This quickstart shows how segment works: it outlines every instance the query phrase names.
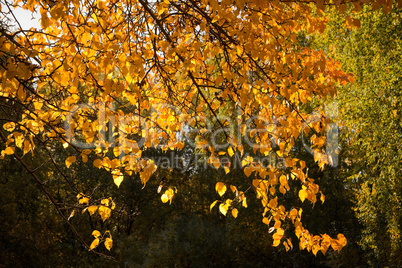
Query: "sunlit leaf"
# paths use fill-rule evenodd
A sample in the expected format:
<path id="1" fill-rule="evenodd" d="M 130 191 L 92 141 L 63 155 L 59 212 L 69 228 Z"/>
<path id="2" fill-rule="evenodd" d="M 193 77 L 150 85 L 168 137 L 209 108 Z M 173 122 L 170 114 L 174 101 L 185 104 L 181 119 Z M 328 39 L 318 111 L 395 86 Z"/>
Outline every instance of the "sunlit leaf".
<path id="1" fill-rule="evenodd" d="M 65 163 L 67 167 L 68 169 L 71 165 L 72 164 L 76 161 L 76 156 L 72 156 L 68 157 L 65 161 Z"/>
<path id="2" fill-rule="evenodd" d="M 301 189 L 299 192 L 299 197 L 302 202 L 304 202 L 304 200 L 308 197 L 308 193 L 306 189 Z"/>
<path id="3" fill-rule="evenodd" d="M 218 201 L 218 200 L 214 201 L 210 206 L 210 211 L 212 211 L 212 209 L 216 204 Z"/>
<path id="4" fill-rule="evenodd" d="M 92 215 L 97 211 L 98 207 L 99 206 L 90 206 L 89 205 L 88 210 L 90 214 L 91 215 Z"/>
<path id="5" fill-rule="evenodd" d="M 219 205 L 219 210 L 222 214 L 226 216 L 228 208 L 229 207 L 225 204 L 223 203 Z"/>
<path id="6" fill-rule="evenodd" d="M 90 251 L 97 247 L 99 243 L 99 239 L 97 238 L 94 240 L 93 241 L 90 246 L 89 251 Z"/>
<path id="7" fill-rule="evenodd" d="M 105 242 L 104 243 L 104 244 L 106 248 L 106 249 L 110 251 L 111 247 L 112 249 L 113 244 L 113 240 L 110 238 L 106 238 Z"/>
<path id="8" fill-rule="evenodd" d="M 73 210 L 68 218 L 69 221 L 75 214 L 75 210 Z"/>
<path id="9" fill-rule="evenodd" d="M 92 232 L 92 234 L 95 238 L 99 238 L 101 235 L 101 233 L 99 231 L 95 230 Z"/>
<path id="10" fill-rule="evenodd" d="M 16 124 L 13 122 L 7 122 L 9 123 L 5 123 L 3 126 L 3 127 L 6 131 L 11 132 L 15 129 Z"/>
<path id="11" fill-rule="evenodd" d="M 4 151 L 3 149 L 4 154 L 9 155 L 10 155 L 14 154 L 15 150 L 15 148 L 13 147 L 7 147 Z"/>
<path id="12" fill-rule="evenodd" d="M 233 208 L 232 211 L 232 216 L 235 218 L 237 218 L 238 214 L 238 210 L 235 208 Z"/>
<path id="13" fill-rule="evenodd" d="M 220 196 L 223 196 L 225 194 L 226 190 L 227 189 L 225 184 L 221 182 L 218 182 L 215 187 L 216 190 Z"/>

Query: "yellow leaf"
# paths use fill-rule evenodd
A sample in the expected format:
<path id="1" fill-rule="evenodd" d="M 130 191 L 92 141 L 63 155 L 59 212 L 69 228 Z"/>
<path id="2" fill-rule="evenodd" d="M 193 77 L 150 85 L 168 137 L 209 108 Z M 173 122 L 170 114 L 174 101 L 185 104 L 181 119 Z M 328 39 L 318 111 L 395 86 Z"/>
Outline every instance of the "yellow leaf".
<path id="1" fill-rule="evenodd" d="M 243 167 L 244 166 L 247 165 L 251 163 L 252 163 L 253 159 L 251 156 L 248 156 L 244 158 L 241 163 Z"/>
<path id="2" fill-rule="evenodd" d="M 210 206 L 210 211 L 212 211 L 212 209 L 216 204 L 218 201 L 218 200 L 214 201 Z"/>
<path id="3" fill-rule="evenodd" d="M 242 202 L 243 207 L 247 208 L 247 204 L 246 199 L 245 197 Z"/>
<path id="4" fill-rule="evenodd" d="M 83 197 L 79 199 L 79 204 L 89 204 L 89 198 L 87 197 Z"/>
<path id="5" fill-rule="evenodd" d="M 254 170 L 252 167 L 247 166 L 247 167 L 244 168 L 244 172 L 247 177 L 249 177 Z"/>
<path id="6" fill-rule="evenodd" d="M 278 203 L 277 201 L 277 197 L 276 197 L 272 199 L 271 199 L 268 204 L 269 207 L 274 209 L 275 208 L 276 208 Z"/>
<path id="7" fill-rule="evenodd" d="M 99 240 L 97 237 L 91 244 L 89 250 L 90 251 L 94 249 L 94 248 L 98 246 L 99 242 Z"/>
<path id="8" fill-rule="evenodd" d="M 281 226 L 281 221 L 275 221 L 274 227 L 275 229 L 279 229 Z"/>
<path id="9" fill-rule="evenodd" d="M 221 164 L 219 158 L 211 156 L 210 160 L 210 164 L 211 162 L 213 166 L 217 169 L 219 169 L 219 168 Z"/>
<path id="10" fill-rule="evenodd" d="M 221 205 L 220 203 L 219 209 L 222 214 L 226 216 L 228 208 L 228 206 L 226 204 L 222 203 Z"/>
<path id="11" fill-rule="evenodd" d="M 274 234 L 273 238 L 276 239 L 281 239 L 283 237 L 284 233 L 284 229 L 280 228 L 276 230 L 278 231 Z"/>
<path id="12" fill-rule="evenodd" d="M 286 188 L 282 190 L 284 191 L 280 191 L 284 194 L 284 192 L 287 192 L 283 190 L 285 190 L 285 189 L 289 190 L 290 189 L 288 183 L 287 177 L 284 175 L 283 174 L 280 178 L 280 183 L 282 187 L 283 185 L 283 188 Z"/>
<path id="13" fill-rule="evenodd" d="M 115 176 L 115 175 L 113 176 L 114 182 L 117 186 L 118 187 L 119 187 L 124 178 L 124 176 L 122 175 Z"/>
<path id="14" fill-rule="evenodd" d="M 169 201 L 170 201 L 170 204 L 172 200 L 174 195 L 174 190 L 170 188 L 169 189 L 165 191 L 165 192 L 161 197 L 162 202 L 165 203 Z"/>
<path id="15" fill-rule="evenodd" d="M 264 224 L 269 225 L 270 221 L 267 217 L 264 217 L 262 221 L 263 221 Z"/>
<path id="16" fill-rule="evenodd" d="M 75 210 L 73 210 L 70 215 L 68 219 L 69 221 L 71 217 L 72 218 L 75 214 Z"/>
<path id="17" fill-rule="evenodd" d="M 227 175 L 230 171 L 230 168 L 228 166 L 224 166 L 225 175 L 226 173 Z"/>
<path id="18" fill-rule="evenodd" d="M 5 123 L 3 126 L 3 127 L 6 131 L 11 132 L 15 129 L 15 125 L 17 125 L 13 122 L 7 122 L 9 123 Z"/>
<path id="19" fill-rule="evenodd" d="M 34 102 L 34 106 L 35 110 L 40 110 L 42 108 L 43 104 L 42 102 Z"/>
<path id="20" fill-rule="evenodd" d="M 103 221 L 104 221 L 111 216 L 111 209 L 107 207 L 103 206 L 100 206 L 98 209 L 99 214 L 100 214 Z"/>
<path id="21" fill-rule="evenodd" d="M 102 160 L 98 159 L 96 159 L 96 161 L 95 159 L 93 163 L 95 167 L 100 168 L 101 167 L 103 163 Z"/>
<path id="22" fill-rule="evenodd" d="M 318 251 L 319 251 L 321 247 L 318 245 L 313 245 L 312 248 L 312 253 L 316 256 Z"/>
<path id="23" fill-rule="evenodd" d="M 285 245 L 286 251 L 289 251 L 290 247 L 288 245 L 286 241 L 284 241 L 283 243 L 284 247 Z"/>
<path id="24" fill-rule="evenodd" d="M 321 194 L 320 199 L 323 204 L 325 202 L 325 198 L 324 194 L 320 191 Z"/>
<path id="25" fill-rule="evenodd" d="M 325 255 L 326 252 L 331 244 L 331 240 L 332 240 L 330 236 L 326 234 L 321 235 L 322 239 L 321 240 L 321 250 L 324 255 Z"/>
<path id="26" fill-rule="evenodd" d="M 234 194 L 237 190 L 236 186 L 230 185 L 230 189 L 231 189 Z"/>
<path id="27" fill-rule="evenodd" d="M 258 179 L 254 179 L 252 182 L 252 184 L 256 189 L 259 188 L 260 180 Z"/>
<path id="28" fill-rule="evenodd" d="M 8 147 L 3 151 L 6 155 L 10 155 L 14 154 L 15 150 L 15 148 L 13 147 Z"/>
<path id="29" fill-rule="evenodd" d="M 163 203 L 167 203 L 169 200 L 166 194 L 163 194 L 161 197 L 161 199 Z"/>
<path id="30" fill-rule="evenodd" d="M 115 208 L 115 204 L 112 199 L 113 198 L 109 198 L 109 199 L 111 203 L 109 206 L 112 210 Z"/>
<path id="31" fill-rule="evenodd" d="M 101 233 L 99 231 L 95 230 L 92 232 L 92 235 L 96 238 L 100 237 L 101 235 Z"/>
<path id="32" fill-rule="evenodd" d="M 101 202 L 102 205 L 109 206 L 109 202 L 110 200 L 106 198 L 104 199 L 102 199 Z"/>
<path id="33" fill-rule="evenodd" d="M 82 159 L 83 163 L 86 163 L 88 160 L 88 156 L 84 154 L 81 154 Z"/>
<path id="34" fill-rule="evenodd" d="M 239 45 L 238 47 L 237 45 L 237 53 L 240 57 L 243 53 L 243 47 Z"/>
<path id="35" fill-rule="evenodd" d="M 228 151 L 229 156 L 232 157 L 234 154 L 234 152 L 231 146 L 229 146 Z"/>
<path id="36" fill-rule="evenodd" d="M 90 206 L 89 205 L 88 210 L 91 216 L 92 215 L 96 212 L 96 211 L 98 208 L 98 206 Z"/>
<path id="37" fill-rule="evenodd" d="M 163 187 L 162 183 L 161 186 L 160 184 L 157 190 L 157 193 L 160 193 Z"/>
<path id="38" fill-rule="evenodd" d="M 286 193 L 286 189 L 281 185 L 279 188 L 280 193 L 285 194 Z"/>
<path id="39" fill-rule="evenodd" d="M 112 249 L 113 244 L 113 240 L 110 238 L 106 238 L 105 242 L 104 243 L 104 244 L 106 248 L 106 249 L 110 251 L 111 247 Z"/>
<path id="40" fill-rule="evenodd" d="M 238 210 L 235 208 L 233 208 L 232 211 L 232 216 L 235 218 L 237 218 L 238 214 Z"/>
<path id="41" fill-rule="evenodd" d="M 158 15 L 161 15 L 165 10 L 166 9 L 162 6 L 160 4 L 157 8 L 158 12 L 157 10 Z"/>
<path id="42" fill-rule="evenodd" d="M 275 188 L 271 186 L 269 189 L 270 194 L 274 196 L 276 192 L 276 189 Z"/>
<path id="43" fill-rule="evenodd" d="M 65 161 L 65 163 L 68 169 L 71 165 L 71 164 L 75 162 L 76 160 L 76 156 L 72 156 L 68 157 Z"/>
<path id="44" fill-rule="evenodd" d="M 222 195 L 226 192 L 226 188 L 227 189 L 225 184 L 221 182 L 218 182 L 216 185 L 216 190 L 220 196 L 224 196 Z"/>
<path id="45" fill-rule="evenodd" d="M 301 189 L 299 192 L 299 198 L 300 198 L 303 203 L 304 201 L 307 197 L 308 196 L 308 192 L 306 191 L 305 186 L 302 187 L 305 189 Z"/>

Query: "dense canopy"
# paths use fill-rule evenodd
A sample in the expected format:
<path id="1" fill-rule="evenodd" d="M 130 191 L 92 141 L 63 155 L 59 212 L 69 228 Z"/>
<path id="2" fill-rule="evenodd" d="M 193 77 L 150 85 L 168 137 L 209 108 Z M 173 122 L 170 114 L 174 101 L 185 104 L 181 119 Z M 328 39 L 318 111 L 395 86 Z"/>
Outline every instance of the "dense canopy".
<path id="1" fill-rule="evenodd" d="M 341 65 L 322 50 L 315 49 L 307 43 L 310 37 L 325 32 L 328 11 L 339 11 L 349 31 L 360 27 L 360 20 L 355 16 L 368 1 L 262 1 L 258 0 L 186 1 L 163 0 L 97 1 L 15 1 L 1 0 L 0 47 L 0 147 L 2 160 L 15 159 L 35 181 L 60 216 L 87 249 L 101 255 L 109 255 L 101 247 L 113 252 L 113 235 L 117 227 L 103 225 L 116 214 L 127 213 L 123 204 L 118 202 L 119 190 L 110 196 L 104 180 L 90 185 L 88 176 L 101 176 L 106 171 L 116 186 L 121 188 L 129 180 L 139 180 L 145 188 L 153 179 L 157 184 L 162 206 L 180 201 L 175 198 L 185 186 L 184 182 L 172 180 L 166 172 L 174 169 L 168 155 L 175 155 L 190 184 L 197 184 L 201 193 L 205 182 L 217 192 L 207 206 L 210 211 L 216 209 L 227 217 L 241 218 L 244 210 L 255 209 L 272 237 L 273 246 L 283 245 L 287 252 L 296 243 L 300 249 L 306 249 L 316 255 L 320 250 L 324 255 L 330 247 L 337 252 L 347 244 L 344 234 L 310 233 L 302 223 L 302 203 L 309 207 L 321 206 L 326 196 L 317 183 L 318 178 L 309 175 L 309 168 L 299 152 L 303 150 L 310 154 L 320 171 L 339 167 L 338 129 L 334 122 L 337 88 L 355 81 L 356 75 L 342 70 Z M 41 29 L 20 29 L 17 17 L 13 16 L 13 8 L 18 6 L 30 10 L 40 17 Z M 82 216 L 100 217 L 102 225 L 92 225 L 92 238 L 82 235 L 71 219 Z M 390 1 L 371 1 L 374 9 L 382 8 L 384 14 L 390 13 L 394 3 Z M 201 163 L 217 170 L 220 179 L 202 177 L 200 173 L 210 171 L 200 168 Z M 199 202 L 189 196 L 183 203 Z M 251 198 L 259 201 L 247 209 Z M 64 185 L 60 194 L 61 186 L 52 182 L 52 178 Z M 208 181 L 193 182 L 201 178 Z M 298 241 L 290 239 L 295 235 Z"/>

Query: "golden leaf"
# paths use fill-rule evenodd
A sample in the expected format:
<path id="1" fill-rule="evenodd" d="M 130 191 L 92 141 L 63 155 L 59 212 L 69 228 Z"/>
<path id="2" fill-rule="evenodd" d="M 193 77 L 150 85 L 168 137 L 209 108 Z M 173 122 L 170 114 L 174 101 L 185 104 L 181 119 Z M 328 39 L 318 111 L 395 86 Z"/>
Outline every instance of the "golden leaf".
<path id="1" fill-rule="evenodd" d="M 6 131 L 11 132 L 15 129 L 16 124 L 13 122 L 8 122 L 4 124 L 3 127 Z"/>
<path id="2" fill-rule="evenodd" d="M 212 209 L 216 204 L 218 201 L 218 200 L 214 201 L 210 206 L 210 211 L 212 211 Z"/>
<path id="3" fill-rule="evenodd" d="M 230 185 L 230 189 L 231 189 L 234 194 L 237 190 L 236 186 Z"/>
<path id="4" fill-rule="evenodd" d="M 98 159 L 96 159 L 96 161 L 95 159 L 93 163 L 95 167 L 100 168 L 103 164 L 102 160 Z"/>
<path id="5" fill-rule="evenodd" d="M 14 154 L 15 150 L 15 148 L 13 147 L 7 147 L 6 149 L 2 151 L 2 155 L 4 151 L 4 154 L 9 155 L 10 155 Z"/>
<path id="6" fill-rule="evenodd" d="M 227 204 L 222 203 L 221 205 L 220 203 L 219 210 L 222 214 L 226 216 L 228 208 Z"/>
<path id="7" fill-rule="evenodd" d="M 65 161 L 65 163 L 68 169 L 71 165 L 71 164 L 75 162 L 76 160 L 76 156 L 72 156 L 68 157 Z"/>
<path id="8" fill-rule="evenodd" d="M 277 207 L 278 202 L 277 201 L 277 197 L 274 198 L 269 201 L 269 202 L 268 206 L 273 209 Z"/>
<path id="9" fill-rule="evenodd" d="M 83 163 L 86 163 L 88 160 L 88 156 L 85 154 L 81 154 L 82 159 Z"/>
<path id="10" fill-rule="evenodd" d="M 99 242 L 99 239 L 97 238 L 94 240 L 93 241 L 90 246 L 89 251 L 93 250 L 94 248 L 98 246 Z"/>
<path id="11" fill-rule="evenodd" d="M 96 211 L 98 208 L 98 206 L 90 206 L 89 205 L 88 210 L 91 216 L 92 215 L 96 212 Z"/>
<path id="12" fill-rule="evenodd" d="M 99 214 L 100 214 L 103 221 L 104 221 L 110 217 L 111 215 L 111 209 L 109 208 L 104 206 L 100 206 L 98 209 Z"/>
<path id="13" fill-rule="evenodd" d="M 117 186 L 118 187 L 119 187 L 124 178 L 124 176 L 122 175 L 117 175 L 119 176 L 113 175 L 113 178 L 114 182 Z"/>
<path id="14" fill-rule="evenodd" d="M 249 177 L 254 170 L 252 167 L 248 166 L 244 168 L 244 172 L 247 177 Z"/>
<path id="15" fill-rule="evenodd" d="M 169 200 L 167 195 L 165 194 L 164 193 L 161 197 L 161 199 L 163 203 L 167 203 Z"/>
<path id="16" fill-rule="evenodd" d="M 300 190 L 299 193 L 299 197 L 302 202 L 304 202 L 304 200 L 308 197 L 308 193 L 305 186 L 301 186 L 304 188 Z"/>
<path id="17" fill-rule="evenodd" d="M 283 243 L 284 247 L 285 245 L 286 251 L 289 251 L 290 247 L 288 245 L 286 241 L 284 241 Z"/>
<path id="18" fill-rule="evenodd" d="M 87 197 L 83 197 L 79 199 L 79 204 L 89 204 L 89 198 Z"/>
<path id="19" fill-rule="evenodd" d="M 215 188 L 219 195 L 222 196 L 224 196 L 222 195 L 226 192 L 226 188 L 227 189 L 225 184 L 221 182 L 219 182 L 217 183 Z"/>
<path id="20" fill-rule="evenodd" d="M 110 251 L 111 247 L 112 249 L 113 244 L 113 240 L 110 238 L 106 238 L 105 242 L 104 243 L 104 244 L 106 248 L 106 249 Z"/>
<path id="21" fill-rule="evenodd" d="M 229 146 L 228 151 L 229 156 L 232 157 L 234 154 L 234 152 L 231 146 Z"/>
<path id="22" fill-rule="evenodd" d="M 280 242 L 280 239 L 275 239 L 273 243 L 274 248 L 275 247 L 279 246 Z"/>
<path id="23" fill-rule="evenodd" d="M 247 202 L 245 197 L 242 202 L 243 207 L 247 208 Z"/>
<path id="24" fill-rule="evenodd" d="M 95 238 L 99 238 L 101 235 L 101 233 L 99 231 L 95 230 L 92 232 L 92 234 Z"/>
<path id="25" fill-rule="evenodd" d="M 233 208 L 232 211 L 232 216 L 235 218 L 237 218 L 238 214 L 238 210 L 235 208 Z"/>
<path id="26" fill-rule="evenodd" d="M 68 218 L 69 221 L 70 219 L 71 218 L 75 215 L 75 210 L 73 210 Z"/>
<path id="27" fill-rule="evenodd" d="M 325 198 L 324 194 L 320 191 L 321 194 L 320 199 L 323 204 L 325 202 Z"/>

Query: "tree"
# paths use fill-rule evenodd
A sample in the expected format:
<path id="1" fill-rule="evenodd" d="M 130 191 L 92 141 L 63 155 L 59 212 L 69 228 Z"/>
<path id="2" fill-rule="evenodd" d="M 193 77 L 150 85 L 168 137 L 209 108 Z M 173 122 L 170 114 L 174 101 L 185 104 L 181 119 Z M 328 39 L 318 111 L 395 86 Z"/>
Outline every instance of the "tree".
<path id="1" fill-rule="evenodd" d="M 356 14 L 361 23 L 361 27 L 357 30 L 342 26 L 338 19 L 340 15 L 334 14 L 330 17 L 327 32 L 316 42 L 322 47 L 329 47 L 328 54 L 341 62 L 343 67 L 346 71 L 355 73 L 355 82 L 346 86 L 343 90 L 339 91 L 340 118 L 343 126 L 344 139 L 343 153 L 345 160 L 344 168 L 341 172 L 343 176 L 348 177 L 347 184 L 349 188 L 354 190 L 356 195 L 355 202 L 357 216 L 364 227 L 360 244 L 368 253 L 366 257 L 373 266 L 384 265 L 397 267 L 401 265 L 401 231 L 402 215 L 400 209 L 401 192 L 400 173 L 401 168 L 400 163 L 401 147 L 399 141 L 401 130 L 400 120 L 401 82 L 401 67 L 400 58 L 402 54 L 400 37 L 402 32 L 400 10 L 394 10 L 388 15 L 384 15 L 373 6 L 364 8 L 361 12 Z"/>
<path id="2" fill-rule="evenodd" d="M 225 181 L 220 181 L 214 186 L 222 198 L 213 203 L 223 215 L 236 217 L 254 194 L 261 201 L 263 218 L 273 235 L 274 247 L 282 243 L 287 250 L 293 245 L 289 237 L 289 231 L 293 225 L 301 249 L 325 253 L 331 247 L 337 251 L 347 244 L 342 233 L 333 239 L 326 234 L 314 235 L 304 228 L 301 221 L 302 209 L 294 205 L 283 206 L 279 201 L 291 190 L 289 185 L 294 180 L 299 182 L 298 196 L 315 204 L 319 193 L 322 203 L 325 197 L 313 179 L 309 178 L 305 162 L 291 156 L 292 149 L 301 134 L 308 136 L 312 147 L 311 151 L 320 168 L 335 161 L 330 144 L 326 144 L 325 127 L 331 123 L 322 110 L 311 117 L 301 108 L 314 99 L 325 99 L 336 94 L 336 85 L 350 81 L 352 77 L 340 70 L 339 64 L 325 56 L 324 52 L 300 46 L 297 42 L 297 33 L 302 30 L 321 31 L 325 28 L 325 19 L 322 15 L 329 1 L 313 3 L 278 1 L 159 1 L 151 2 L 144 0 L 122 2 L 118 1 L 16 1 L 2 1 L 2 17 L 11 17 L 13 4 L 40 13 L 42 29 L 10 31 L 10 25 L 1 24 L 1 98 L 3 103 L 2 158 L 12 157 L 21 163 L 39 185 L 56 210 L 86 247 L 96 253 L 103 255 L 100 245 L 104 245 L 109 251 L 112 246 L 112 236 L 109 230 L 93 231 L 93 240 L 90 244 L 78 232 L 62 209 L 66 204 L 57 200 L 35 171 L 37 167 L 28 165 L 24 158 L 39 148 L 47 152 L 47 161 L 69 183 L 69 176 L 74 176 L 73 167 L 82 161 L 112 174 L 114 183 L 119 187 L 127 177 L 138 177 L 145 186 L 157 169 L 156 161 L 146 158 L 147 151 L 155 148 L 167 152 L 183 149 L 186 136 L 195 136 L 192 153 L 202 153 L 208 164 L 229 174 L 237 168 L 243 171 L 241 177 L 227 176 Z M 78 200 L 75 206 L 101 216 L 103 222 L 109 219 L 116 207 L 115 197 L 103 196 L 96 200 L 90 191 L 81 189 L 73 189 Z M 172 202 L 176 192 L 173 186 L 160 193 L 163 202 Z M 393 2 L 381 2 L 385 13 L 389 12 Z M 54 152 L 56 146 L 65 148 L 65 154 L 56 156 Z M 342 10 L 349 3 L 341 1 L 334 6 Z M 7 106 L 17 107 L 18 113 L 14 116 Z M 266 160 L 272 158 L 283 161 L 279 165 Z M 366 1 L 354 1 L 357 10 Z"/>

